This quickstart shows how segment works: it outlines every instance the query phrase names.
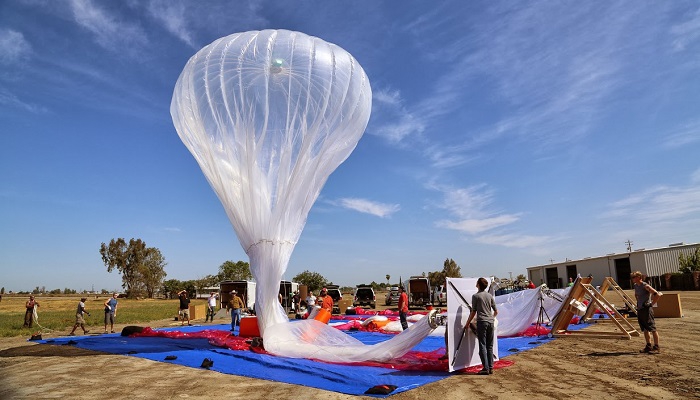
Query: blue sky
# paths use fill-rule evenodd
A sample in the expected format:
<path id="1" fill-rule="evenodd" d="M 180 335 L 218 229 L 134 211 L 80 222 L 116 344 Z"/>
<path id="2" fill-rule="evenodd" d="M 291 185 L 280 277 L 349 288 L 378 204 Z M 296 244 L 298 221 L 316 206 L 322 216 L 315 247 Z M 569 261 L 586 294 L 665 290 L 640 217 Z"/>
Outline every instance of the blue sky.
<path id="1" fill-rule="evenodd" d="M 160 249 L 167 261 L 168 278 L 188 280 L 216 273 L 221 262 L 247 260 L 221 205 L 197 165 L 175 132 L 169 110 L 173 87 L 187 60 L 206 44 L 231 33 L 265 29 L 294 29 L 339 45 L 357 58 L 369 77 L 373 92 L 373 109 L 368 128 L 353 154 L 331 175 L 309 217 L 284 278 L 289 279 L 303 270 L 317 271 L 336 284 L 350 285 L 440 270 L 446 257 L 456 260 L 464 276 L 521 274 L 529 266 L 625 251 L 627 239 L 637 248 L 662 247 L 674 242 L 700 242 L 700 5 L 694 1 L 652 2 L 562 2 L 418 1 L 386 2 L 171 1 L 12 0 L 0 3 L 0 283 L 6 290 L 120 288 L 120 275 L 107 273 L 99 254 L 100 244 L 116 237 L 139 238 Z"/>

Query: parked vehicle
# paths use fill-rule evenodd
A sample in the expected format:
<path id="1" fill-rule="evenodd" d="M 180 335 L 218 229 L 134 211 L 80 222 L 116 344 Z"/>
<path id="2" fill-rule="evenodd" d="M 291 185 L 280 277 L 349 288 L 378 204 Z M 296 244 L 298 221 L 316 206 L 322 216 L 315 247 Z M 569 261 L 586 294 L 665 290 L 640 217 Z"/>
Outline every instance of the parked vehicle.
<path id="1" fill-rule="evenodd" d="M 279 293 L 282 297 L 282 301 L 281 303 L 286 312 L 289 313 L 292 311 L 292 298 L 295 291 L 299 290 L 299 283 L 295 282 L 285 281 L 284 280 L 280 282 L 280 286 Z"/>
<path id="2" fill-rule="evenodd" d="M 407 291 L 409 302 L 409 306 L 416 307 L 424 307 L 432 304 L 430 284 L 427 277 L 419 276 L 414 276 L 409 278 L 406 292 Z"/>
<path id="3" fill-rule="evenodd" d="M 373 309 L 377 308 L 376 307 L 376 299 L 374 291 L 371 286 L 358 286 L 355 290 L 353 297 L 353 307 L 363 306 L 361 307 L 368 306 Z"/>
<path id="4" fill-rule="evenodd" d="M 219 296 L 220 308 L 225 308 L 227 303 L 232 299 L 231 291 L 236 290 L 237 294 L 243 301 L 246 306 L 249 310 L 253 310 L 256 299 L 256 281 L 237 280 L 235 281 L 221 281 L 219 287 L 220 298 Z"/>
<path id="5" fill-rule="evenodd" d="M 389 306 L 394 304 L 398 304 L 399 297 L 400 293 L 398 287 L 391 287 L 385 298 L 385 305 Z"/>
<path id="6" fill-rule="evenodd" d="M 433 292 L 432 303 L 434 305 L 438 304 L 436 305 L 442 306 L 447 304 L 447 286 L 445 285 L 440 285 L 436 287 L 435 287 Z"/>
<path id="7" fill-rule="evenodd" d="M 328 285 L 326 286 L 328 295 L 330 295 L 333 300 L 334 304 L 333 311 L 334 314 L 340 314 L 339 305 L 339 303 L 342 298 L 342 294 L 340 290 L 338 285 Z"/>

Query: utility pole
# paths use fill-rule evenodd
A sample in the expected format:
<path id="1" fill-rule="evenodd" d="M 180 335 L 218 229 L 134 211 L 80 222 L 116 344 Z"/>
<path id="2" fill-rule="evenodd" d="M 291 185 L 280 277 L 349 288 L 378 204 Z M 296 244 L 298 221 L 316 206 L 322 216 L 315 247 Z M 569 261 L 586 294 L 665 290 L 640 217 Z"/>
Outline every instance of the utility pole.
<path id="1" fill-rule="evenodd" d="M 628 239 L 625 243 L 627 244 L 627 248 L 628 252 L 632 253 L 632 248 L 633 242 L 632 242 Z"/>

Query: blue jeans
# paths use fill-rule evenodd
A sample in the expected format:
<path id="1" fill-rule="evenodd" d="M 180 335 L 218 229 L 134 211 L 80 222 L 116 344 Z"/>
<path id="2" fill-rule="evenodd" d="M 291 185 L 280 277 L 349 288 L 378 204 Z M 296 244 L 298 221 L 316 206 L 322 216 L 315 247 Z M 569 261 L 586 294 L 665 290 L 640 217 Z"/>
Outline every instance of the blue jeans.
<path id="1" fill-rule="evenodd" d="M 232 309 L 231 312 L 232 319 L 231 326 L 231 331 L 234 331 L 236 325 L 240 325 L 241 314 L 241 310 L 239 309 Z"/>
<path id="2" fill-rule="evenodd" d="M 477 333 L 479 345 L 479 355 L 483 369 L 489 370 L 493 370 L 493 348 L 494 334 L 493 323 L 486 321 L 477 321 Z"/>

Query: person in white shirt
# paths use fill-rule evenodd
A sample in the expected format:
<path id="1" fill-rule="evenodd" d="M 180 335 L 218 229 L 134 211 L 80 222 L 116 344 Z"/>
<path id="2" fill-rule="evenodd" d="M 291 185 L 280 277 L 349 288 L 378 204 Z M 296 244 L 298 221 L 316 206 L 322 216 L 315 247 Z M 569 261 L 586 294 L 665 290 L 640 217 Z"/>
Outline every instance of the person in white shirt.
<path id="1" fill-rule="evenodd" d="M 309 293 L 306 299 L 307 308 L 307 312 L 310 314 L 314 308 L 315 306 L 316 301 L 316 297 L 314 296 L 313 291 L 309 291 Z"/>
<path id="2" fill-rule="evenodd" d="M 207 312 L 205 320 L 206 323 L 211 317 L 211 322 L 213 322 L 214 315 L 216 314 L 216 308 L 218 296 L 218 293 L 214 292 L 211 292 L 209 297 L 207 301 Z"/>

